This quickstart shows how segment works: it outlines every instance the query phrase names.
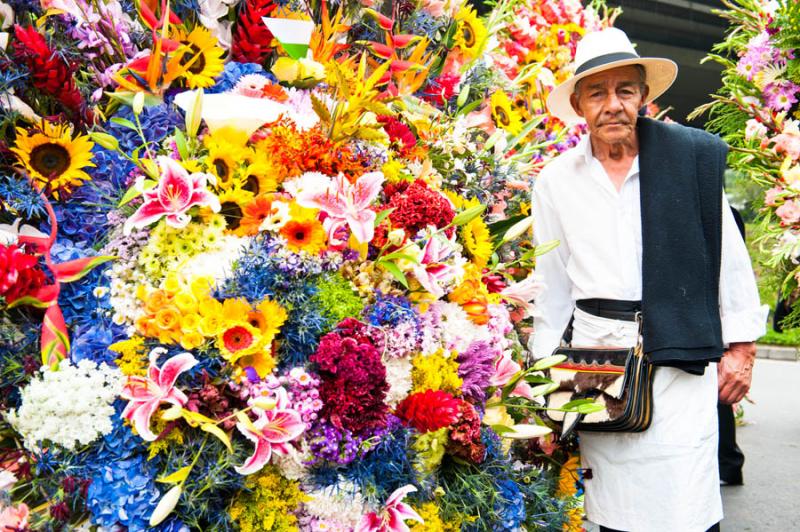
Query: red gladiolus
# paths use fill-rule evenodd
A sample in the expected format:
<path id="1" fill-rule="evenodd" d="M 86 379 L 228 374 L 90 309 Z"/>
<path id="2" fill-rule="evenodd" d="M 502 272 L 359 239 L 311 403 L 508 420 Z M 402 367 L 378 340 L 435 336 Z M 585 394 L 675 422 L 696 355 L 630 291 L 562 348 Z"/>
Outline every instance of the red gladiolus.
<path id="1" fill-rule="evenodd" d="M 399 404 L 395 413 L 407 425 L 423 433 L 433 431 L 450 425 L 458 420 L 461 401 L 450 394 L 440 390 L 427 390 L 427 391 L 410 395 Z"/>

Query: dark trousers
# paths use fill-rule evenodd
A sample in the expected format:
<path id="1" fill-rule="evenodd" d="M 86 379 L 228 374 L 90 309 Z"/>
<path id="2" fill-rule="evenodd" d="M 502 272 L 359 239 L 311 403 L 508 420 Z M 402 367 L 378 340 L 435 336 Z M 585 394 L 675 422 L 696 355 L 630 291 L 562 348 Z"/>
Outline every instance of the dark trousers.
<path id="1" fill-rule="evenodd" d="M 709 528 L 707 532 L 720 532 L 720 524 L 718 523 Z M 600 532 L 623 532 L 617 530 L 608 528 L 606 527 L 600 526 Z"/>
<path id="2" fill-rule="evenodd" d="M 719 436 L 719 445 L 718 454 L 720 479 L 731 485 L 737 485 L 742 484 L 743 480 L 742 469 L 744 461 L 744 455 L 736 443 L 735 430 L 735 420 L 732 405 L 718 404 Z"/>

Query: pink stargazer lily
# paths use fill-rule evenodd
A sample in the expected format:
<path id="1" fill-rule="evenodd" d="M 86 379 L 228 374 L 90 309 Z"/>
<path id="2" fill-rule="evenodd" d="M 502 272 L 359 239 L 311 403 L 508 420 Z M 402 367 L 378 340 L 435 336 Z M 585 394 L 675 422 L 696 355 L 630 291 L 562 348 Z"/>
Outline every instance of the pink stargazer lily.
<path id="1" fill-rule="evenodd" d="M 381 172 L 370 172 L 364 174 L 353 184 L 341 173 L 336 177 L 328 180 L 327 186 L 320 190 L 302 190 L 296 197 L 297 203 L 304 207 L 319 209 L 327 215 L 324 225 L 328 233 L 329 239 L 341 228 L 347 224 L 358 242 L 365 243 L 371 241 L 374 235 L 374 224 L 377 214 L 369 208 L 380 192 L 384 177 Z M 336 241 L 330 243 L 336 246 Z"/>
<path id="2" fill-rule="evenodd" d="M 489 384 L 493 386 L 503 386 L 522 370 L 521 366 L 516 362 L 505 352 L 495 362 L 495 373 L 490 379 Z M 524 380 L 520 379 L 516 384 L 509 396 L 518 396 L 533 400 L 534 398 L 530 385 Z"/>
<path id="3" fill-rule="evenodd" d="M 397 489 L 389 496 L 383 509 L 379 514 L 372 512 L 364 515 L 355 532 L 407 532 L 411 529 L 405 524 L 405 520 L 411 519 L 424 524 L 422 517 L 410 506 L 402 501 L 408 493 L 417 491 L 417 488 L 410 484 Z"/>
<path id="4" fill-rule="evenodd" d="M 423 288 L 439 299 L 445 292 L 441 285 L 452 279 L 458 271 L 456 266 L 446 262 L 453 254 L 453 249 L 450 241 L 436 235 L 431 235 L 422 251 L 422 256 L 418 264 L 413 267 L 414 274 Z"/>
<path id="5" fill-rule="evenodd" d="M 186 212 L 194 206 L 208 206 L 215 212 L 219 212 L 221 208 L 219 198 L 206 188 L 207 182 L 216 183 L 213 175 L 199 172 L 191 174 L 176 161 L 164 156 L 159 156 L 157 160 L 160 168 L 160 178 L 156 186 L 143 191 L 144 180 L 140 180 L 136 186 L 140 188 L 144 202 L 130 218 L 125 222 L 124 233 L 129 234 L 132 229 L 145 227 L 157 221 L 162 217 L 166 216 L 166 223 L 172 227 L 181 228 L 185 227 L 192 218 Z"/>
<path id="6" fill-rule="evenodd" d="M 150 429 L 150 421 L 152 416 L 162 403 L 169 403 L 182 408 L 187 402 L 189 398 L 180 390 L 175 387 L 175 383 L 179 375 L 195 366 L 198 362 L 193 355 L 187 352 L 176 355 L 167 360 L 160 369 L 156 364 L 157 357 L 162 353 L 164 349 L 154 349 L 150 354 L 150 364 L 147 377 L 137 376 L 129 376 L 120 397 L 129 401 L 122 414 L 127 420 L 132 420 L 139 435 L 146 441 L 155 441 L 157 437 Z"/>
<path id="7" fill-rule="evenodd" d="M 252 411 L 257 414 L 258 418 L 250 423 L 237 422 L 237 429 L 256 445 L 253 454 L 241 465 L 234 468 L 240 475 L 248 475 L 258 471 L 269 462 L 273 452 L 285 455 L 288 451 L 288 443 L 301 435 L 307 427 L 296 410 L 289 408 L 289 401 L 287 393 L 284 388 L 278 388 L 276 392 L 276 403 L 274 408 L 265 411 L 259 408 L 253 408 Z"/>

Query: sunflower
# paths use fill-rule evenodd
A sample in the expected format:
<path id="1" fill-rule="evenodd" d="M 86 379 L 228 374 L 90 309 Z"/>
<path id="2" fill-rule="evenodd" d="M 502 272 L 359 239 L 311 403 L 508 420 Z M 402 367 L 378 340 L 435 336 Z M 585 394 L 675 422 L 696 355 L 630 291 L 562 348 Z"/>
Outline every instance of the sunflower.
<path id="1" fill-rule="evenodd" d="M 183 75 L 189 88 L 204 88 L 214 85 L 215 79 L 224 69 L 224 63 L 222 57 L 225 52 L 223 48 L 219 47 L 217 39 L 205 27 L 197 26 L 187 35 L 182 29 L 177 29 L 174 38 L 181 43 L 172 61 L 178 62 L 180 66 L 185 68 Z"/>
<path id="2" fill-rule="evenodd" d="M 512 102 L 504 91 L 497 91 L 492 94 L 490 101 L 492 114 L 497 126 L 514 135 L 520 132 L 522 128 L 522 123 L 520 114 L 514 107 Z"/>
<path id="3" fill-rule="evenodd" d="M 455 18 L 457 22 L 457 28 L 455 37 L 456 45 L 462 49 L 464 53 L 470 57 L 477 57 L 481 52 L 487 39 L 488 33 L 484 25 L 478 17 L 476 13 L 472 8 L 465 5 L 460 9 Z"/>
<path id="4" fill-rule="evenodd" d="M 317 255 L 326 248 L 326 234 L 322 225 L 317 219 L 309 218 L 293 219 L 281 227 L 280 234 L 287 240 L 287 248 L 294 252 L 305 251 L 312 255 Z"/>
<path id="5" fill-rule="evenodd" d="M 252 156 L 247 165 L 243 167 L 240 173 L 240 183 L 243 189 L 251 191 L 254 195 L 260 195 L 277 190 L 276 170 L 265 153 L 261 152 L 253 151 Z"/>
<path id="6" fill-rule="evenodd" d="M 248 139 L 247 134 L 233 128 L 225 127 L 217 130 L 214 134 L 208 135 L 203 139 L 204 144 L 208 151 L 205 161 L 208 171 L 217 177 L 217 188 L 226 189 L 235 185 L 234 179 L 240 164 L 244 162 L 249 162 L 253 157 L 253 150 L 246 146 Z"/>
<path id="7" fill-rule="evenodd" d="M 234 188 L 223 192 L 219 195 L 219 199 L 221 207 L 220 214 L 222 214 L 225 220 L 227 229 L 233 232 L 237 231 L 244 217 L 244 211 L 246 206 L 252 201 L 253 197 L 252 193 L 238 188 Z"/>
<path id="8" fill-rule="evenodd" d="M 472 258 L 472 262 L 479 268 L 485 267 L 493 252 L 493 247 L 491 235 L 488 227 L 484 221 L 479 216 L 465 225 L 461 229 L 461 237 L 466 249 Z"/>
<path id="9" fill-rule="evenodd" d="M 30 134 L 22 128 L 17 128 L 16 146 L 11 148 L 32 178 L 58 199 L 61 193 L 70 193 L 73 189 L 91 178 L 82 168 L 94 167 L 92 151 L 94 144 L 86 135 L 78 135 L 73 138 L 71 126 L 57 125 L 43 120 L 40 128 Z"/>

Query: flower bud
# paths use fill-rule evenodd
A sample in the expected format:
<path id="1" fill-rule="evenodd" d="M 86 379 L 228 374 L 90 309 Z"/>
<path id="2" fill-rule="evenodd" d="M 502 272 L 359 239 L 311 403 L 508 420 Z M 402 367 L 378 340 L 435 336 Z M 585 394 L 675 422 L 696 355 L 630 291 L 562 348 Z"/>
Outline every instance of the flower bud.
<path id="1" fill-rule="evenodd" d="M 161 523 L 173 511 L 177 504 L 182 493 L 182 485 L 176 485 L 169 490 L 161 499 L 152 514 L 149 521 L 149 526 L 154 527 Z"/>

